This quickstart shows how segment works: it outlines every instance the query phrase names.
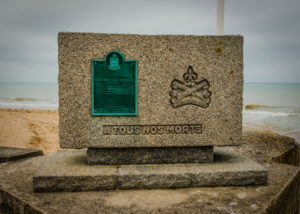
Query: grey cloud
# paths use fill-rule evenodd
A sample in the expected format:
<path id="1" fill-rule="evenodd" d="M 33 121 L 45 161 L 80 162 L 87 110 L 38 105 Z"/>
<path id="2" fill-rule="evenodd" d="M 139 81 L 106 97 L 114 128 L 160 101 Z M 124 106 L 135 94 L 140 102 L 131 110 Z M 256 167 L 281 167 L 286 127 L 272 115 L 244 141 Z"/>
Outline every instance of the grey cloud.
<path id="1" fill-rule="evenodd" d="M 59 31 L 119 33 L 158 34 L 190 34 L 203 35 L 216 34 L 216 9 L 217 1 L 191 0 L 184 1 L 180 0 L 154 0 L 150 1 L 142 0 L 116 0 L 112 1 L 82 0 L 54 0 L 50 1 L 30 0 L 23 1 L 19 0 L 1 1 L 0 10 L 0 27 L 1 31 L 0 50 L 0 81 L 56 81 L 58 72 L 57 59 L 57 43 L 56 38 Z M 225 0 L 225 34 L 244 34 L 245 42 L 244 60 L 245 64 L 245 81 L 295 81 L 300 82 L 299 65 L 300 25 L 298 11 L 300 7 L 300 1 L 296 0 L 283 1 L 277 0 L 263 0 L 241 1 Z"/>

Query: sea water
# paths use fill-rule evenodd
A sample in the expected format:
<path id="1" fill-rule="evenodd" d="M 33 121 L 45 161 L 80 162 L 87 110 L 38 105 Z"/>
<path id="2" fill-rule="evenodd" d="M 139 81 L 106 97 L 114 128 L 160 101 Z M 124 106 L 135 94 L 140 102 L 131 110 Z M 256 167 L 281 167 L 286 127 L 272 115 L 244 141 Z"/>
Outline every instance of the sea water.
<path id="1" fill-rule="evenodd" d="M 243 121 L 244 125 L 259 128 L 272 130 L 281 133 L 287 133 L 296 131 L 300 131 L 300 83 L 245 83 L 243 97 L 244 104 L 243 115 Z M 58 109 L 58 83 L 0 83 L 0 108 L 33 109 L 48 109 L 53 110 Z"/>
<path id="2" fill-rule="evenodd" d="M 292 132 L 300 131 L 300 83 L 245 83 L 244 86 L 244 92 L 243 97 L 244 101 L 243 120 L 244 125 L 248 125 L 254 127 L 272 130 L 279 133 L 284 134 Z"/>
<path id="3" fill-rule="evenodd" d="M 0 83 L 0 108 L 28 109 L 42 109 L 53 110 L 58 109 L 58 83 Z"/>

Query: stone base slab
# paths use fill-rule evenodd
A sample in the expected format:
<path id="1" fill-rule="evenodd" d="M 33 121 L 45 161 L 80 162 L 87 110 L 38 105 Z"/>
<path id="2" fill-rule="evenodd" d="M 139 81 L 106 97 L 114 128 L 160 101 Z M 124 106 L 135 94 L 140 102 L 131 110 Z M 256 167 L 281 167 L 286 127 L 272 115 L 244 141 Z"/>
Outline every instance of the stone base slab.
<path id="1" fill-rule="evenodd" d="M 148 147 L 118 148 L 105 148 L 89 147 L 87 151 L 87 158 L 88 164 L 93 165 L 109 165 L 146 164 L 163 164 L 186 163 L 213 163 L 213 146 L 207 146 L 205 147 Z"/>
<path id="2" fill-rule="evenodd" d="M 123 165 L 113 166 L 111 165 L 91 166 L 87 164 L 86 150 L 77 150 L 61 151 L 55 154 L 49 156 L 43 167 L 33 176 L 33 187 L 35 192 L 77 191 L 109 190 L 118 189 L 145 189 L 168 188 L 178 188 L 208 186 L 212 187 L 221 186 L 267 185 L 268 171 L 262 166 L 234 151 L 233 148 L 228 147 L 215 149 L 214 163 L 190 164 L 169 164 L 135 165 Z"/>
<path id="3" fill-rule="evenodd" d="M 24 158 L 32 157 L 37 156 L 42 156 L 43 154 L 42 150 L 23 149 L 22 148 L 2 147 L 1 147 L 0 148 L 0 163 L 10 161 L 16 160 Z"/>

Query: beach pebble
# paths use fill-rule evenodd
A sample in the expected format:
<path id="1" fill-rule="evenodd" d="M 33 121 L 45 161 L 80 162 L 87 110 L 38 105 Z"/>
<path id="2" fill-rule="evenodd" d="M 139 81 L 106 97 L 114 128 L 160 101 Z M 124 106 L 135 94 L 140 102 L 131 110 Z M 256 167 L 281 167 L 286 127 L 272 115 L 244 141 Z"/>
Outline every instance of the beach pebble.
<path id="1" fill-rule="evenodd" d="M 189 194 L 196 194 L 201 192 L 201 190 L 198 190 L 194 191 L 190 191 Z"/>
<path id="2" fill-rule="evenodd" d="M 251 209 L 256 210 L 258 209 L 258 206 L 256 204 L 252 204 L 250 207 Z"/>
<path id="3" fill-rule="evenodd" d="M 243 192 L 244 193 L 239 193 L 237 196 L 238 198 L 243 199 L 247 197 L 247 194 Z"/>
<path id="4" fill-rule="evenodd" d="M 239 204 L 236 202 L 231 202 L 230 201 L 229 206 L 237 206 Z"/>
<path id="5" fill-rule="evenodd" d="M 257 189 L 256 187 L 256 192 L 261 192 L 267 188 L 268 187 L 258 187 Z"/>

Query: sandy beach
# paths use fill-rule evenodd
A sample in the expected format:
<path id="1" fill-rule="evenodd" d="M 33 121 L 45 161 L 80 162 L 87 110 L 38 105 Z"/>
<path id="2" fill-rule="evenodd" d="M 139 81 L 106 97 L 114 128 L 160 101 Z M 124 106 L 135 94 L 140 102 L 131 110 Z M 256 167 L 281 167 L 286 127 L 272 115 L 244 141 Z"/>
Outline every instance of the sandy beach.
<path id="1" fill-rule="evenodd" d="M 44 154 L 48 154 L 56 152 L 59 148 L 58 133 L 58 111 L 46 110 L 26 110 L 4 109 L 0 109 L 0 146 L 20 148 L 39 149 L 43 150 Z"/>
<path id="2" fill-rule="evenodd" d="M 38 149 L 43 150 L 44 154 L 48 154 L 55 153 L 59 149 L 58 128 L 58 111 L 54 110 L 34 110 L 0 109 L 0 146 L 21 148 Z M 294 138 L 299 144 L 300 140 L 300 132 L 295 132 L 287 134 L 287 136 Z M 257 127 L 257 129 L 263 129 L 263 127 Z M 245 126 L 244 129 L 248 129 Z"/>

